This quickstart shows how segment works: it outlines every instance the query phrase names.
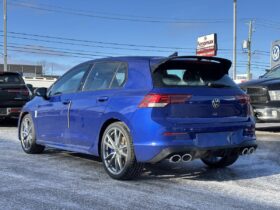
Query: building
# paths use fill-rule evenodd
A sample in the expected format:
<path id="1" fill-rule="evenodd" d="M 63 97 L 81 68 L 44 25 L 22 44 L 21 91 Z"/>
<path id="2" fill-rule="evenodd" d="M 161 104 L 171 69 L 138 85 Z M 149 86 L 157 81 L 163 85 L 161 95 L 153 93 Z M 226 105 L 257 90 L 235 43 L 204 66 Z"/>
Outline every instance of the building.
<path id="1" fill-rule="evenodd" d="M 43 76 L 43 69 L 42 65 L 32 65 L 14 64 L 8 64 L 7 67 L 8 72 L 16 72 L 20 73 L 24 76 L 32 77 L 36 77 L 39 76 L 39 77 Z M 2 64 L 0 64 L 0 72 L 3 72 L 4 70 L 4 65 Z"/>
<path id="2" fill-rule="evenodd" d="M 8 72 L 17 72 L 21 74 L 26 84 L 30 84 L 33 85 L 34 88 L 43 87 L 49 88 L 47 87 L 49 87 L 57 80 L 58 76 L 54 76 L 44 75 L 43 73 L 43 69 L 42 65 L 34 65 L 14 64 L 8 64 L 7 68 Z M 4 70 L 4 65 L 2 64 L 0 64 L 0 72 L 3 72 Z"/>
<path id="3" fill-rule="evenodd" d="M 33 88 L 37 88 L 42 87 L 48 88 L 58 79 L 55 77 L 23 77 L 24 80 L 26 84 L 29 84 L 33 86 Z"/>

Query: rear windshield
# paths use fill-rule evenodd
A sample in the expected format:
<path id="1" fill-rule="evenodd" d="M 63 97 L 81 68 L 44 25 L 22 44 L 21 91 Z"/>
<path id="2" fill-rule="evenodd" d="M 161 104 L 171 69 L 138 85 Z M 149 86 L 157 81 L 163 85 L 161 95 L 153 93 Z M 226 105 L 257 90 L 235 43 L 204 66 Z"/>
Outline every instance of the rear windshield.
<path id="1" fill-rule="evenodd" d="M 280 76 L 280 67 L 273 69 L 269 71 L 260 78 L 279 78 Z"/>
<path id="2" fill-rule="evenodd" d="M 24 84 L 24 82 L 22 78 L 18 75 L 14 74 L 7 74 L 1 75 L 0 73 L 0 85 L 3 84 Z"/>
<path id="3" fill-rule="evenodd" d="M 159 67 L 153 74 L 154 87 L 191 87 L 189 86 L 197 87 L 206 86 L 204 87 L 223 88 L 227 88 L 236 87 L 236 85 L 228 75 L 226 72 L 221 69 L 221 66 L 210 64 L 203 63 L 203 64 L 198 63 L 194 63 L 188 64 L 186 63 L 172 62 Z"/>

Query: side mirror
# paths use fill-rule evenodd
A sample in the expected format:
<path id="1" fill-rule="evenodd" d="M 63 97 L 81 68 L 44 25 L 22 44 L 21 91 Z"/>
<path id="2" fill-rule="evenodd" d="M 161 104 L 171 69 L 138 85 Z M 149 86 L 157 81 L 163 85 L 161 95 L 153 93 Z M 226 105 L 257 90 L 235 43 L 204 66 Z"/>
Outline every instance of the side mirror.
<path id="1" fill-rule="evenodd" d="M 47 94 L 47 88 L 37 88 L 34 93 L 35 93 L 35 96 L 42 97 L 45 99 L 48 99 Z"/>

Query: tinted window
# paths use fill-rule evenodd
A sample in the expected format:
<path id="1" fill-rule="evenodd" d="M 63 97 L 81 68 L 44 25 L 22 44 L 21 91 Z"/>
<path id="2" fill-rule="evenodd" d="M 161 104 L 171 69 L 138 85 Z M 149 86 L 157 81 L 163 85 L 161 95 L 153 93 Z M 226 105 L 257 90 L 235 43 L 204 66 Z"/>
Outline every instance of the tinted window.
<path id="1" fill-rule="evenodd" d="M 67 93 L 76 92 L 80 86 L 82 80 L 84 76 L 86 71 L 89 69 L 89 65 L 82 65 L 84 66 L 79 66 L 74 69 L 73 69 L 68 72 L 58 80 L 51 89 L 49 93 L 49 95 L 55 95 Z"/>
<path id="2" fill-rule="evenodd" d="M 219 69 L 215 69 L 215 65 L 212 66 L 196 64 L 187 65 L 172 63 L 172 65 L 166 65 L 160 68 L 153 73 L 153 79 L 155 87 L 181 87 L 196 86 L 219 87 L 236 87 L 236 85 L 231 79 L 223 70 Z"/>
<path id="3" fill-rule="evenodd" d="M 22 78 L 21 77 L 21 76 L 14 74 L 5 74 L 1 75 L 0 73 L 0 84 L 24 84 L 24 82 Z"/>
<path id="4" fill-rule="evenodd" d="M 121 87 L 123 84 L 125 80 L 126 70 L 126 65 L 118 62 L 105 62 L 103 63 L 96 63 L 88 76 L 88 77 L 84 86 L 84 90 L 87 91 L 97 90 L 114 88 Z"/>
<path id="5" fill-rule="evenodd" d="M 113 81 L 111 85 L 111 88 L 118 88 L 123 86 L 126 80 L 127 74 L 127 65 L 125 63 L 121 63 L 116 73 L 115 74 Z"/>

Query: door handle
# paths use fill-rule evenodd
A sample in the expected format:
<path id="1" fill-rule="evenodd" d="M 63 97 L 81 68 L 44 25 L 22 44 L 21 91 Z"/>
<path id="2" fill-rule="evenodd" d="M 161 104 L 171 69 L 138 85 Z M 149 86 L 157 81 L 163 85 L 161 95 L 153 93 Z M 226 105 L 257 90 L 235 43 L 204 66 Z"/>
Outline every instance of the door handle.
<path id="1" fill-rule="evenodd" d="M 97 101 L 100 102 L 104 102 L 108 101 L 109 97 L 105 96 L 104 96 L 97 98 Z"/>
<path id="2" fill-rule="evenodd" d="M 47 104 L 37 105 L 37 109 L 38 108 L 51 107 L 53 105 L 50 103 Z"/>
<path id="3" fill-rule="evenodd" d="M 64 100 L 61 102 L 65 105 L 67 105 L 71 103 L 71 100 Z"/>

